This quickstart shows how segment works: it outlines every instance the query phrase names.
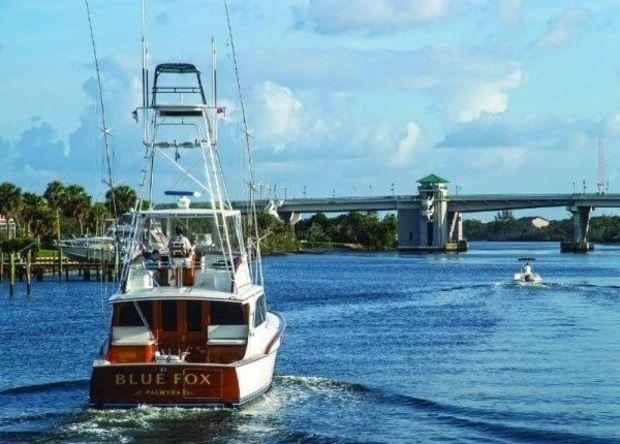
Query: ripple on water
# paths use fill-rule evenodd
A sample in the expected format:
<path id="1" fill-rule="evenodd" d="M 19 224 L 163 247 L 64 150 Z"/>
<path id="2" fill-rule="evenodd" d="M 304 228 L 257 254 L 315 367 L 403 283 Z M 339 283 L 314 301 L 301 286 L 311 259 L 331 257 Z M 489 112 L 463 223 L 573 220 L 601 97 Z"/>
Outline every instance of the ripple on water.
<path id="1" fill-rule="evenodd" d="M 438 425 L 464 428 L 500 439 L 524 441 L 543 439 L 547 442 L 604 442 L 603 438 L 580 435 L 553 429 L 538 429 L 529 425 L 546 414 L 525 414 L 512 411 L 501 411 L 460 406 L 352 383 L 311 376 L 285 375 L 275 377 L 274 386 L 265 396 L 243 408 L 223 408 L 219 409 L 139 406 L 131 409 L 77 409 L 64 415 L 47 415 L 13 418 L 22 425 L 22 431 L 0 431 L 0 440 L 32 440 L 52 442 L 132 442 L 153 439 L 164 441 L 190 442 L 199 439 L 207 441 L 234 442 L 294 441 L 299 442 L 360 442 L 357 433 L 351 431 L 351 424 L 356 422 L 367 427 L 372 422 L 373 414 L 389 410 L 392 422 L 403 420 L 419 421 L 421 415 Z M 316 431 L 315 426 L 321 423 L 320 409 L 325 409 L 325 413 L 336 411 L 346 420 L 339 433 L 326 435 Z M 84 381 L 67 381 L 12 389 L 10 393 L 26 394 L 32 396 L 61 387 L 80 388 Z M 41 420 L 56 420 L 57 426 L 51 431 L 41 432 L 24 430 L 23 423 Z M 384 424 L 374 423 L 375 432 L 389 440 L 399 438 Z M 365 411 L 367 417 L 350 418 L 349 413 Z M 308 426 L 308 411 L 313 412 L 312 426 Z M 12 422 L 5 418 L 0 430 Z M 332 425 L 331 429 L 337 432 L 339 428 Z"/>
<path id="2" fill-rule="evenodd" d="M 143 407 L 127 410 L 95 410 L 87 408 L 89 366 L 109 325 L 106 312 L 102 316 L 100 284 L 37 282 L 32 297 L 0 298 L 0 441 L 97 442 L 181 441 L 246 442 L 398 442 L 417 439 L 421 441 L 546 442 L 595 442 L 620 436 L 620 344 L 620 250 L 602 248 L 589 256 L 559 255 L 556 244 L 474 245 L 471 252 L 458 256 L 381 254 L 272 257 L 265 260 L 270 307 L 285 314 L 289 325 L 278 359 L 277 370 L 285 375 L 276 377 L 271 391 L 243 409 L 190 409 Z M 506 281 L 514 271 L 517 255 L 541 256 L 536 268 L 546 281 L 540 288 L 517 287 Z M 67 317 L 66 307 L 74 307 L 74 316 Z"/>

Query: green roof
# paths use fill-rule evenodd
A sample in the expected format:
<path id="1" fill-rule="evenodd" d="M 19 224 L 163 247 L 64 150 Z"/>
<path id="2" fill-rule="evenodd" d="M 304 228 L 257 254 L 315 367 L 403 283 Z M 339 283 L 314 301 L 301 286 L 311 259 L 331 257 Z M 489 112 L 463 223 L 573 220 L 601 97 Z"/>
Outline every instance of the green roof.
<path id="1" fill-rule="evenodd" d="M 430 174 L 416 181 L 422 184 L 433 184 L 446 183 L 450 183 L 447 180 L 435 174 Z"/>

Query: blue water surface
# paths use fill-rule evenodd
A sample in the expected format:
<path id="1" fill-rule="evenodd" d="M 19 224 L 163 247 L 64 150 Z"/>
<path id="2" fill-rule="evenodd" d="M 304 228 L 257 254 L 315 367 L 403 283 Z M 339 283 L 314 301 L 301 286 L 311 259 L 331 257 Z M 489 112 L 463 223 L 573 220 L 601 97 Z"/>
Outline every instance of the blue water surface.
<path id="1" fill-rule="evenodd" d="M 466 254 L 336 253 L 272 257 L 265 259 L 268 305 L 285 316 L 289 326 L 279 353 L 273 389 L 246 408 L 217 410 L 141 407 L 129 410 L 94 410 L 87 407 L 89 369 L 110 322 L 107 300 L 113 286 L 81 281 L 76 275 L 69 283 L 59 283 L 52 277 L 34 285 L 33 294 L 27 297 L 22 284 L 11 299 L 5 283 L 0 288 L 0 441 L 81 442 L 307 442 L 620 442 L 620 247 L 600 246 L 590 255 L 560 254 L 557 243 L 474 243 Z M 533 255 L 546 284 L 536 287 L 519 287 L 509 282 L 521 255 Z"/>

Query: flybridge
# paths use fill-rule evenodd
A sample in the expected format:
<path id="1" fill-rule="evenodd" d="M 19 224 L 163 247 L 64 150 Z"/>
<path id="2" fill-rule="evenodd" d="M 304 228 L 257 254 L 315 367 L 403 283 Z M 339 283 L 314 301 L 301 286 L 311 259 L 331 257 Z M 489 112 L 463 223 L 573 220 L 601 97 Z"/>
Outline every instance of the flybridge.
<path id="1" fill-rule="evenodd" d="M 193 64 L 185 63 L 164 63 L 156 66 L 152 92 L 152 102 L 153 106 L 157 106 L 157 98 L 158 94 L 196 94 L 200 95 L 202 105 L 206 105 L 207 103 L 200 75 L 200 71 Z M 163 86 L 159 84 L 161 74 L 193 74 L 196 78 L 197 86 Z"/>

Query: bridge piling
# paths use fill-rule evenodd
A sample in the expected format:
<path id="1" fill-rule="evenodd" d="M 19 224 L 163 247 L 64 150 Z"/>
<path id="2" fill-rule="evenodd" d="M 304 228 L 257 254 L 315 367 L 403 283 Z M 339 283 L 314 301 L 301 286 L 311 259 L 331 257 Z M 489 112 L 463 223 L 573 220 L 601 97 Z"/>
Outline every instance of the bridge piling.
<path id="1" fill-rule="evenodd" d="M 288 224 L 290 229 L 294 232 L 294 228 L 297 223 L 301 220 L 302 216 L 302 214 L 297 212 L 292 212 L 280 211 L 277 213 L 279 218 L 287 224 Z"/>
<path id="2" fill-rule="evenodd" d="M 593 207 L 587 206 L 579 206 L 575 205 L 567 208 L 568 211 L 572 213 L 573 233 L 573 237 L 572 242 L 569 241 L 561 243 L 561 252 L 586 253 L 594 248 L 589 242 L 587 237 L 589 229 L 590 215 Z"/>

